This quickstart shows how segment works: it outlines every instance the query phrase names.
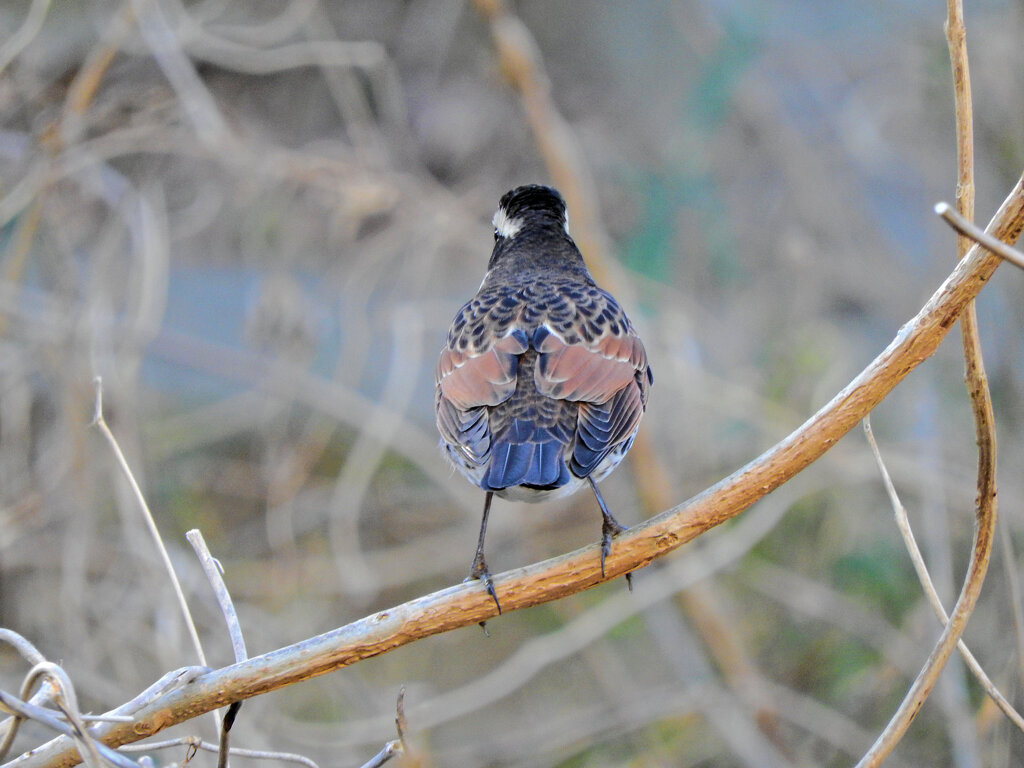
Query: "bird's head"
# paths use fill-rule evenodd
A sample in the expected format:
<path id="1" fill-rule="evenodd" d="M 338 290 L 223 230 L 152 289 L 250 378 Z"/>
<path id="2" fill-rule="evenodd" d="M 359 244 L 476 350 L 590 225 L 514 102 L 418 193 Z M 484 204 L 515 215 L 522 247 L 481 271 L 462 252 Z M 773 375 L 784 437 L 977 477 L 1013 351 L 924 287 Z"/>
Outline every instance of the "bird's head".
<path id="1" fill-rule="evenodd" d="M 525 230 L 552 228 L 568 235 L 567 211 L 565 201 L 557 190 L 543 185 L 524 185 L 511 190 L 501 197 L 498 208 L 492 220 L 495 240 L 513 239 Z"/>
<path id="2" fill-rule="evenodd" d="M 583 261 L 569 233 L 566 203 L 557 190 L 543 185 L 528 185 L 515 188 L 503 195 L 493 219 L 495 243 L 488 270 L 501 265 L 508 271 L 517 272 L 537 267 L 575 272 L 586 271 Z"/>

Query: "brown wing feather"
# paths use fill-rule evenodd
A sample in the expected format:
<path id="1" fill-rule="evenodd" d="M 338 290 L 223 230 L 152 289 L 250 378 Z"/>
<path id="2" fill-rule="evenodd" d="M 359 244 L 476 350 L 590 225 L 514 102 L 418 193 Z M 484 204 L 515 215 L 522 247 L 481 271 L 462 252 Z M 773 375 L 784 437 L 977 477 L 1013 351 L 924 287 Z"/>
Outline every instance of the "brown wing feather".
<path id="1" fill-rule="evenodd" d="M 545 395 L 559 399 L 596 403 L 605 403 L 620 390 L 635 381 L 638 373 L 646 372 L 647 366 L 646 354 L 641 341 L 634 335 L 620 337 L 608 336 L 598 339 L 591 345 L 567 343 L 553 332 L 545 337 L 538 350 L 541 354 L 541 362 L 535 373 L 537 388 Z"/>
<path id="2" fill-rule="evenodd" d="M 550 397 L 577 402 L 579 406 L 575 446 L 573 450 L 572 470 L 581 477 L 598 470 L 607 455 L 632 439 L 645 410 L 650 382 L 649 368 L 643 344 L 629 326 L 624 326 L 622 335 L 602 335 L 589 344 L 583 341 L 572 345 L 556 334 L 550 333 L 539 343 L 540 360 L 534 372 L 537 390 Z"/>
<path id="3" fill-rule="evenodd" d="M 526 350 L 526 345 L 519 336 L 508 335 L 484 351 L 472 353 L 462 352 L 447 346 L 442 352 L 435 372 L 440 395 L 458 409 L 466 410 L 482 406 L 494 406 L 509 398 L 515 389 L 517 356 Z"/>

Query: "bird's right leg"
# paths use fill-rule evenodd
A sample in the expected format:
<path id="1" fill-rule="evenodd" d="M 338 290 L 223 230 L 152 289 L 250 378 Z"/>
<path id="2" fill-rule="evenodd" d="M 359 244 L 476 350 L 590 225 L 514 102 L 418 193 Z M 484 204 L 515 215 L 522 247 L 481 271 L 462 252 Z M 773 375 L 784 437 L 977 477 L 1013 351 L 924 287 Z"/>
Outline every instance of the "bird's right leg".
<path id="1" fill-rule="evenodd" d="M 499 614 L 503 613 L 496 593 L 491 575 L 485 561 L 484 552 L 484 545 L 486 530 L 493 492 L 489 491 L 486 493 L 478 544 L 472 566 L 471 577 L 482 581 L 486 590 L 493 600 Z"/>
<path id="2" fill-rule="evenodd" d="M 600 553 L 601 575 L 605 578 L 605 560 L 610 551 L 612 539 L 628 529 L 621 525 L 612 515 L 598 489 L 597 485 L 592 476 L 588 476 L 587 478 L 600 507 L 603 516 L 601 548 Z M 632 592 L 632 573 L 628 571 L 625 575 L 628 589 Z"/>

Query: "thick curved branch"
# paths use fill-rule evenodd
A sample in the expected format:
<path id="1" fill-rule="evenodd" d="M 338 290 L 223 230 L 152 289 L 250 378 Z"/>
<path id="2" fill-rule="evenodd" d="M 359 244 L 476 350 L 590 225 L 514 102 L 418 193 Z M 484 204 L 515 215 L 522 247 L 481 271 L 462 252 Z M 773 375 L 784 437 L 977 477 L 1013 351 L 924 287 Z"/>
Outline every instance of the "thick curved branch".
<path id="1" fill-rule="evenodd" d="M 736 515 L 804 469 L 834 445 L 919 364 L 933 354 L 968 302 L 981 291 L 1000 261 L 981 247 L 975 247 L 885 350 L 823 408 L 788 437 L 744 467 L 692 499 L 634 527 L 617 539 L 606 561 L 607 579 L 638 569 Z M 213 709 L 356 663 L 420 639 L 496 617 L 494 603 L 477 582 L 454 586 L 377 613 L 327 633 L 203 675 L 141 707 L 133 724 L 102 723 L 91 731 L 109 746 L 133 742 Z M 597 544 L 500 575 L 494 579 L 505 612 L 540 604 L 582 591 L 602 581 Z M 1024 227 L 1024 178 L 1020 179 L 993 219 L 987 231 L 1005 242 L 1015 243 Z M 55 768 L 79 763 L 79 755 L 70 741 L 60 737 L 8 763 L 9 768 Z"/>

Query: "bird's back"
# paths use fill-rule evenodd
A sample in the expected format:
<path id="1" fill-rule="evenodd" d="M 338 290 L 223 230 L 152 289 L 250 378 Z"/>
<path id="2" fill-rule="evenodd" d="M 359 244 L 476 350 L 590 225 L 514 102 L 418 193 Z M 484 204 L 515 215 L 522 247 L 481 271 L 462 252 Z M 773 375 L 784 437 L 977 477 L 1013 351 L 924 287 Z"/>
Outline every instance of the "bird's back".
<path id="1" fill-rule="evenodd" d="M 512 279 L 486 280 L 479 293 L 457 313 L 438 365 L 437 412 L 443 447 L 451 462 L 479 487 L 507 498 L 530 500 L 573 492 L 590 474 L 599 479 L 616 465 L 630 445 L 645 406 L 650 378 L 643 347 L 618 303 L 586 276 L 527 273 Z"/>

